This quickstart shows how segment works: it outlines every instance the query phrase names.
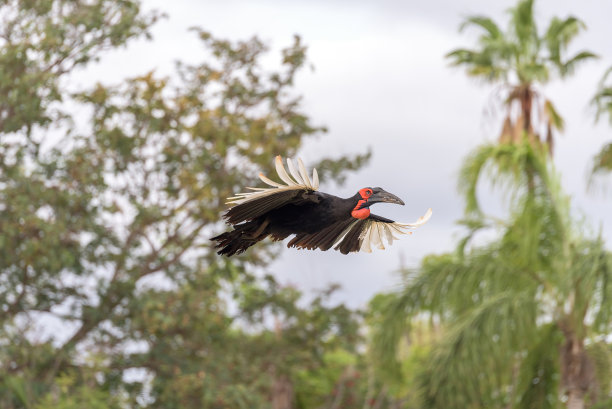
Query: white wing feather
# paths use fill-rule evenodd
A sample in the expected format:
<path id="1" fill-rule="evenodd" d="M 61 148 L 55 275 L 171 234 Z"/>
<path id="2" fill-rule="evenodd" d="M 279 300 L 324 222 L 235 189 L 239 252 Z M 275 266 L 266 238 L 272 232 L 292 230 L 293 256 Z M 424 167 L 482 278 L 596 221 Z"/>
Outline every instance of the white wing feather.
<path id="1" fill-rule="evenodd" d="M 297 183 L 291 179 L 291 178 L 287 173 L 285 169 L 283 164 L 282 159 L 279 155 L 275 159 L 275 165 L 277 172 L 278 176 L 282 179 L 280 180 L 284 181 L 287 185 L 292 186 L 297 185 Z"/>
<path id="2" fill-rule="evenodd" d="M 361 243 L 360 251 L 363 251 L 367 253 L 371 253 L 372 252 L 371 245 L 371 235 L 369 230 L 365 229 L 364 231 L 362 245 Z M 361 235 L 360 238 L 361 240 Z"/>
<path id="3" fill-rule="evenodd" d="M 305 189 L 306 190 L 317 190 L 319 185 L 318 177 L 315 169 L 313 169 L 313 180 L 312 184 L 308 178 L 307 173 L 302 161 L 298 158 L 299 168 L 299 173 L 290 159 L 287 160 L 288 166 L 293 179 L 289 175 L 285 169 L 281 157 L 277 156 L 275 159 L 275 165 L 279 178 L 287 184 L 278 183 L 268 178 L 260 173 L 259 178 L 265 183 L 272 187 L 268 188 L 259 188 L 247 187 L 251 192 L 238 193 L 234 196 L 229 198 L 227 203 L 236 205 L 244 203 L 280 192 L 280 191 Z"/>
<path id="4" fill-rule="evenodd" d="M 384 248 L 380 234 L 378 223 L 371 223 L 371 236 L 372 238 L 371 243 L 375 246 L 380 249 L 384 249 Z"/>
<path id="5" fill-rule="evenodd" d="M 299 157 L 298 159 L 298 163 L 300 174 L 306 186 L 310 188 L 314 188 L 315 189 L 308 176 L 308 174 L 304 165 L 301 159 Z"/>
<path id="6" fill-rule="evenodd" d="M 416 229 L 427 222 L 431 218 L 432 212 L 431 207 L 427 212 L 413 223 L 403 223 L 397 222 L 389 223 L 381 222 L 373 220 L 369 220 L 365 226 L 359 237 L 361 244 L 359 251 L 370 252 L 372 251 L 372 244 L 380 249 L 384 249 L 385 240 L 390 245 L 399 238 L 393 234 L 412 234 L 412 230 Z M 343 238 L 336 243 L 338 243 L 344 239 L 344 236 Z"/>
<path id="7" fill-rule="evenodd" d="M 319 188 L 319 181 L 318 174 L 315 168 L 313 168 L 313 189 L 316 190 Z"/>
<path id="8" fill-rule="evenodd" d="M 290 173 L 293 178 L 293 180 L 299 184 L 301 184 L 306 185 L 303 182 L 292 161 L 290 158 L 287 158 L 287 163 L 289 170 Z"/>

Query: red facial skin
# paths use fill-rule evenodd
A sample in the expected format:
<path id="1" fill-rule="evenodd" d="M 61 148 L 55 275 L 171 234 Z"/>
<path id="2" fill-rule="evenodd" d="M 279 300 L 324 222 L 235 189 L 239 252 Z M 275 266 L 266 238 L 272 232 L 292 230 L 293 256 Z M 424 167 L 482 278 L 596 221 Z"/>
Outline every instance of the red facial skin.
<path id="1" fill-rule="evenodd" d="M 370 209 L 366 207 L 367 208 L 359 208 L 368 201 L 369 198 L 373 193 L 371 189 L 367 188 L 364 188 L 358 191 L 363 200 L 359 200 L 358 203 L 351 213 L 352 217 L 359 219 L 366 219 L 370 214 Z"/>

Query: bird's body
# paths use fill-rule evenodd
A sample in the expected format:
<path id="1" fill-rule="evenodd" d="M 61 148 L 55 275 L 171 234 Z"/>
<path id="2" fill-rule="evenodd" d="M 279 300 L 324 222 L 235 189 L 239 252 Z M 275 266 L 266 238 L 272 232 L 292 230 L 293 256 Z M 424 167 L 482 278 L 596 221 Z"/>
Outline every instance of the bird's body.
<path id="1" fill-rule="evenodd" d="M 257 242 L 269 236 L 274 240 L 282 240 L 294 234 L 287 247 L 328 250 L 335 245 L 335 249 L 345 253 L 370 249 L 370 242 L 383 248 L 383 238 L 392 243 L 394 238 L 393 233 L 404 233 L 403 229 L 416 227 L 428 220 L 431 210 L 416 224 L 403 224 L 371 214 L 368 206 L 381 201 L 400 204 L 404 204 L 400 199 L 380 188 L 364 188 L 352 197 L 342 198 L 318 191 L 318 178 L 315 169 L 313 173 L 313 182 L 308 178 L 303 165 L 299 160 L 299 173 L 288 159 L 288 163 L 293 179 L 286 173 L 280 157 L 276 157 L 276 165 L 280 178 L 288 184 L 282 185 L 272 181 L 260 174 L 262 180 L 274 188 L 250 188 L 256 192 L 242 193 L 232 199 L 230 203 L 237 204 L 225 213 L 224 217 L 235 229 L 212 238 L 217 242 L 218 254 L 230 256 L 242 252 Z"/>
<path id="2" fill-rule="evenodd" d="M 308 198 L 302 201 L 297 201 L 273 210 L 268 213 L 265 217 L 269 220 L 275 231 L 289 233 L 305 233 L 310 234 L 315 233 L 325 228 L 342 219 L 351 219 L 350 213 L 357 203 L 353 198 L 343 199 L 336 196 L 320 192 L 313 192 L 302 195 Z"/>

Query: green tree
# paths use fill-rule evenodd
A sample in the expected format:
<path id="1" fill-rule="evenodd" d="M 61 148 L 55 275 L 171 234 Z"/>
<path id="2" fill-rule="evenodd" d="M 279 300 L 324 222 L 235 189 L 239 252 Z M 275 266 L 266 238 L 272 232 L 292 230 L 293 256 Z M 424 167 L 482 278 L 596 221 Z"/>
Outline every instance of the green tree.
<path id="1" fill-rule="evenodd" d="M 562 19 L 556 17 L 552 18 L 544 32 L 539 33 L 534 14 L 534 0 L 521 0 L 509 12 L 510 20 L 507 28 L 504 32 L 495 21 L 485 16 L 471 16 L 461 25 L 461 30 L 474 26 L 482 31 L 476 49 L 455 49 L 447 55 L 452 65 L 465 67 L 468 75 L 493 84 L 499 84 L 505 111 L 505 118 L 499 137 L 500 143 L 519 143 L 525 135 L 532 145 L 546 145 L 551 155 L 554 147 L 553 130 L 563 131 L 564 122 L 551 101 L 544 96 L 538 88 L 551 80 L 555 74 L 562 79 L 574 73 L 577 65 L 596 56 L 591 51 L 581 51 L 571 56 L 566 55 L 569 44 L 586 25 L 577 18 L 572 16 Z"/>
<path id="2" fill-rule="evenodd" d="M 612 68 L 609 68 L 605 73 L 601 80 L 597 91 L 592 101 L 592 105 L 596 108 L 596 121 L 600 120 L 602 116 L 607 116 L 611 125 L 612 123 L 612 86 L 609 82 L 612 72 Z M 592 176 L 596 176 L 602 174 L 608 174 L 612 169 L 612 142 L 604 146 L 594 159 L 591 171 Z"/>
<path id="3" fill-rule="evenodd" d="M 387 330 L 388 316 L 388 305 L 395 300 L 396 294 L 392 293 L 378 294 L 373 297 L 368 306 L 365 323 L 368 329 L 368 350 L 366 356 L 368 363 L 368 396 L 377 396 L 371 400 L 389 403 L 390 408 L 418 408 L 423 406 L 422 395 L 419 385 L 419 374 L 428 368 L 431 351 L 431 346 L 437 342 L 441 333 L 439 325 L 433 324 L 422 317 L 414 318 L 409 324 L 409 329 L 403 332 L 397 343 L 393 345 L 396 361 L 383 354 L 382 359 L 376 344 L 380 337 L 380 333 Z"/>
<path id="4" fill-rule="evenodd" d="M 219 277 L 207 275 L 197 277 L 196 281 L 184 283 L 178 291 L 149 289 L 138 301 L 134 300 L 134 313 L 120 325 L 130 341 L 149 345 L 142 351 L 125 351 L 120 355 L 108 353 L 103 355 L 113 357 L 107 376 L 106 386 L 114 391 L 129 390 L 129 404 L 134 407 L 143 406 L 153 408 L 270 408 L 277 409 L 294 408 L 297 401 L 325 399 L 326 390 L 305 396 L 299 380 L 311 373 L 322 371 L 329 366 L 325 361 L 327 351 L 344 350 L 348 356 L 354 356 L 358 338 L 358 315 L 344 306 L 328 306 L 329 297 L 333 294 L 334 288 L 319 294 L 307 304 L 296 289 L 279 286 L 272 277 L 266 277 L 263 283 L 251 279 L 234 281 L 233 290 L 240 314 L 230 315 L 221 298 Z M 147 379 L 124 381 L 121 376 L 130 368 L 146 369 Z M 140 400 L 148 391 L 150 402 L 144 406 Z"/>
<path id="5" fill-rule="evenodd" d="M 569 200 L 563 193 L 550 158 L 553 148 L 553 129 L 562 130 L 563 121 L 551 102 L 543 97 L 538 89 L 556 73 L 561 79 L 573 73 L 576 65 L 595 56 L 586 50 L 566 58 L 567 47 L 584 26 L 576 17 L 553 18 L 544 33 L 539 34 L 534 16 L 534 1 L 524 0 L 509 10 L 510 24 L 504 33 L 490 17 L 470 16 L 462 27 L 475 26 L 483 30 L 477 49 L 457 49 L 448 54 L 453 65 L 466 66 L 468 75 L 501 85 L 506 115 L 498 143 L 477 148 L 466 160 L 460 174 L 459 186 L 466 199 L 465 225 L 469 231 L 453 253 L 427 256 L 418 269 L 408 272 L 405 287 L 386 304 L 385 319 L 379 327 L 374 343 L 382 362 L 393 365 L 399 340 L 412 319 L 425 316 L 442 326 L 443 334 L 430 353 L 430 366 L 419 374 L 424 406 L 434 408 L 472 407 L 477 408 L 559 408 L 567 398 L 567 407 L 574 409 L 605 400 L 609 393 L 609 376 L 604 368 L 610 363 L 609 346 L 601 339 L 610 329 L 609 279 L 611 258 L 600 238 L 594 237 L 570 211 Z M 477 201 L 477 187 L 485 174 L 491 176 L 492 185 L 504 187 L 504 196 L 510 198 L 508 220 L 486 217 Z M 499 238 L 483 242 L 478 234 L 483 231 L 492 231 Z"/>
<path id="6" fill-rule="evenodd" d="M 232 262 L 218 260 L 207 239 L 222 227 L 219 222 L 226 198 L 246 185 L 253 185 L 258 170 L 271 171 L 274 154 L 295 155 L 306 137 L 322 132 L 301 110 L 299 97 L 291 91 L 296 73 L 305 64 L 305 48 L 298 37 L 282 52 L 279 70 L 269 72 L 259 65 L 267 47 L 256 38 L 238 42 L 217 39 L 202 30 L 195 30 L 210 57 L 195 66 L 178 63 L 175 77 L 165 78 L 148 73 L 112 86 L 98 84 L 89 89 L 69 89 L 65 86 L 72 72 L 100 58 L 105 50 L 125 45 L 130 39 L 147 34 L 158 15 L 143 15 L 137 0 L 55 1 L 10 1 L 1 4 L 0 89 L 5 96 L 0 103 L 0 306 L 2 310 L 0 337 L 0 406 L 7 408 L 47 406 L 67 407 L 127 405 L 138 407 L 269 407 L 274 382 L 286 374 L 291 382 L 299 367 L 328 346 L 355 341 L 355 318 L 351 311 L 315 303 L 306 308 L 297 306 L 298 294 L 255 278 L 254 272 L 274 257 L 276 246 L 260 246 Z M 358 168 L 369 155 L 324 159 L 320 169 L 340 181 L 344 170 Z M 287 338 L 275 339 L 264 324 L 280 312 L 287 318 Z M 42 336 L 38 327 L 50 318 L 59 329 Z M 261 293 L 262 306 L 255 308 L 253 299 L 243 300 L 245 293 Z M 259 311 L 258 326 L 249 332 L 250 311 Z M 275 349 L 294 360 L 273 360 Z M 302 351 L 295 346 L 308 340 L 313 346 Z M 245 286 L 242 292 L 231 291 L 237 286 Z"/>
<path id="7" fill-rule="evenodd" d="M 462 190 L 467 196 L 468 212 L 479 212 L 476 190 L 484 166 L 489 164 L 495 182 L 509 189 L 506 193 L 512 198 L 509 221 L 481 218 L 481 224 L 471 223 L 472 231 L 455 252 L 425 257 L 419 269 L 409 272 L 404 288 L 386 305 L 386 318 L 376 338 L 379 353 L 386 362 L 393 361 L 398 342 L 410 318 L 425 313 L 441 323 L 445 334 L 433 347 L 428 368 L 420 376 L 425 406 L 432 408 L 559 408 L 565 398 L 568 409 L 579 409 L 610 399 L 610 345 L 606 343 L 606 335 L 611 331 L 612 295 L 609 283 L 612 276 L 612 258 L 600 238 L 592 237 L 584 227 L 584 221 L 571 216 L 568 198 L 563 195 L 555 172 L 545 155 L 526 142 L 522 144 L 483 146 L 467 159 L 462 172 Z M 482 245 L 473 235 L 488 226 L 499 232 L 499 238 Z M 535 173 L 528 173 L 525 169 L 537 169 Z"/>

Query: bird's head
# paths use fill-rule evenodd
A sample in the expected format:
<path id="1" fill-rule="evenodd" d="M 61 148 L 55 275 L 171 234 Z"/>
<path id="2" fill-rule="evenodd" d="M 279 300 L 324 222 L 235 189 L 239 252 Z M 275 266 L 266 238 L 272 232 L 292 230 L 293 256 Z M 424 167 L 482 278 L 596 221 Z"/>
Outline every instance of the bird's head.
<path id="1" fill-rule="evenodd" d="M 379 187 L 367 187 L 359 190 L 356 196 L 357 202 L 351 213 L 354 218 L 361 219 L 365 219 L 370 215 L 370 211 L 369 207 L 374 204 L 379 202 L 392 203 L 403 205 L 405 204 L 400 198 L 390 193 Z"/>

